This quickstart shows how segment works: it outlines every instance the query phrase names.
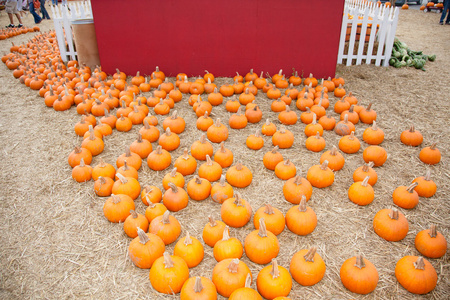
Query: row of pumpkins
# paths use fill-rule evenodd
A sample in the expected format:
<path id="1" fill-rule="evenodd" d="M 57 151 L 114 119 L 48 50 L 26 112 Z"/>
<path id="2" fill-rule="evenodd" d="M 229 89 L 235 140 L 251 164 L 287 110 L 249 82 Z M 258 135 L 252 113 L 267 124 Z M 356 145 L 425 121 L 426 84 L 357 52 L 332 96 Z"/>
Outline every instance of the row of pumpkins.
<path id="1" fill-rule="evenodd" d="M 296 106 L 302 113 L 299 119 L 305 124 L 306 148 L 318 152 L 324 149 L 323 130 L 333 130 L 342 137 L 338 146 L 344 153 L 356 153 L 360 148 L 360 141 L 354 136 L 355 126 L 359 121 L 373 125 L 364 131 L 363 140 L 371 145 L 364 150 L 363 156 L 367 164 L 354 171 L 354 182 L 348 190 L 349 199 L 359 205 L 370 204 L 374 197 L 373 186 L 378 179 L 372 167 L 381 166 L 387 159 L 386 151 L 378 145 L 385 139 L 382 130 L 375 125 L 376 113 L 372 108 L 359 106 L 356 98 L 345 91 L 342 77 L 320 82 L 311 75 L 303 80 L 296 73 L 287 79 L 281 72 L 267 80 L 251 71 L 244 77 L 236 74 L 233 85 L 215 86 L 213 74 L 206 72 L 205 76 L 189 83 L 186 74 L 179 74 L 174 86 L 157 67 L 149 80 L 138 73 L 127 83 L 125 73 L 118 71 L 109 80 L 99 67 L 92 72 L 88 67 L 78 68 L 75 60 L 63 65 L 48 32 L 25 45 L 13 47 L 2 60 L 20 81 L 38 92 L 46 105 L 57 110 L 66 110 L 75 104 L 82 120 L 74 126 L 76 134 L 84 137 L 82 144 L 69 155 L 73 178 L 80 182 L 95 179 L 94 188 L 96 195 L 107 198 L 104 207 L 105 217 L 112 222 L 124 222 L 125 233 L 133 239 L 129 247 L 129 255 L 137 267 L 150 269 L 150 280 L 155 290 L 164 293 L 181 293 L 181 299 L 215 299 L 218 293 L 231 299 L 260 299 L 259 293 L 267 299 L 286 299 L 292 287 L 292 278 L 302 285 L 312 285 L 322 280 L 326 267 L 315 248 L 298 251 L 291 259 L 290 272 L 275 261 L 279 251 L 278 236 L 286 227 L 295 234 L 307 235 L 315 229 L 317 221 L 314 211 L 306 205 L 313 191 L 312 186 L 319 188 L 330 186 L 334 181 L 334 173 L 344 166 L 345 160 L 336 147 L 323 153 L 319 164 L 308 169 L 306 179 L 296 173 L 296 167 L 277 150 L 293 146 L 294 135 L 283 125 L 279 130 L 269 119 L 262 125 L 261 134 L 271 137 L 275 148 L 264 155 L 263 165 L 285 182 L 283 191 L 286 200 L 296 205 L 284 215 L 269 204 L 257 210 L 253 219 L 256 230 L 247 235 L 244 245 L 237 239 L 229 236 L 229 227 L 242 227 L 250 221 L 253 212 L 249 202 L 233 191 L 233 187 L 243 188 L 251 184 L 253 176 L 251 171 L 240 162 L 232 166 L 234 155 L 223 143 L 228 137 L 228 128 L 219 120 L 213 121 L 210 116 L 213 107 L 223 104 L 224 98 L 239 94 L 238 98 L 228 98 L 225 108 L 233 114 L 228 121 L 230 128 L 239 129 L 262 120 L 262 112 L 254 102 L 255 96 L 261 89 L 272 101 L 271 110 L 279 113 L 279 121 L 286 126 L 297 123 L 297 114 L 290 109 L 291 100 L 296 100 Z M 203 277 L 189 277 L 189 269 L 202 262 L 204 250 L 200 241 L 188 233 L 176 243 L 173 256 L 165 252 L 165 246 L 176 241 L 181 233 L 181 225 L 169 211 L 175 212 L 187 207 L 189 198 L 201 202 L 209 197 L 221 204 L 221 221 L 211 218 L 203 230 L 203 242 L 214 249 L 214 256 L 218 262 L 213 271 L 212 281 Z M 180 141 L 179 134 L 185 130 L 186 122 L 175 111 L 163 121 L 163 134 L 156 127 L 158 119 L 149 112 L 151 107 L 156 115 L 167 115 L 187 92 L 191 94 L 189 101 L 198 117 L 197 128 L 206 133 L 187 150 L 174 163 L 175 168 L 163 178 L 164 195 L 157 186 L 146 186 L 141 190 L 137 174 L 145 157 L 151 170 L 159 171 L 167 169 L 172 163 L 170 152 L 178 148 Z M 437 275 L 431 264 L 421 257 L 406 256 L 397 263 L 395 272 L 400 284 L 413 293 L 427 293 L 436 287 Z M 374 290 L 378 281 L 377 269 L 366 259 L 359 255 L 345 261 L 340 271 L 342 283 L 352 292 L 366 294 Z M 93 168 L 88 164 L 104 149 L 103 137 L 113 133 L 113 129 L 126 132 L 142 123 L 138 137 L 116 161 L 117 168 L 102 161 Z M 377 213 L 373 222 L 375 232 L 388 241 L 402 240 L 408 232 L 408 222 L 402 213 L 395 209 L 384 209 Z M 428 173 L 423 177 L 416 178 L 412 185 L 398 187 L 393 195 L 395 205 L 408 209 L 416 207 L 420 197 L 434 196 L 436 186 Z M 432 225 L 430 229 L 419 232 L 416 238 L 416 247 L 425 257 L 438 258 L 446 253 L 446 239 Z M 258 292 L 250 288 L 252 274 L 241 258 L 244 251 L 250 260 L 259 264 L 272 263 L 261 270 L 256 279 Z M 420 159 L 429 165 L 440 162 L 440 152 L 434 145 L 421 149 Z M 405 144 L 418 147 L 424 139 L 420 133 L 412 127 L 401 134 L 401 141 Z M 325 111 L 329 105 L 328 92 L 341 99 L 334 104 L 334 111 L 342 116 L 338 123 Z M 264 141 L 258 132 L 246 138 L 249 149 L 261 149 Z M 144 215 L 135 212 L 134 200 L 140 196 L 147 208 Z M 197 160 L 205 161 L 185 188 L 185 177 L 197 171 Z M 215 154 L 209 141 L 221 144 Z M 305 87 L 300 92 L 296 87 L 303 83 Z M 157 141 L 159 146 L 154 150 L 151 143 Z M 223 168 L 229 168 L 225 176 L 221 175 Z M 115 116 L 109 112 L 117 108 Z M 279 89 L 286 89 L 284 96 Z"/>
<path id="2" fill-rule="evenodd" d="M 4 29 L 0 29 L 0 40 L 6 40 L 6 39 L 14 37 L 18 35 L 35 32 L 39 32 L 40 30 L 41 29 L 37 26 L 34 26 L 34 27 L 8 28 Z"/>

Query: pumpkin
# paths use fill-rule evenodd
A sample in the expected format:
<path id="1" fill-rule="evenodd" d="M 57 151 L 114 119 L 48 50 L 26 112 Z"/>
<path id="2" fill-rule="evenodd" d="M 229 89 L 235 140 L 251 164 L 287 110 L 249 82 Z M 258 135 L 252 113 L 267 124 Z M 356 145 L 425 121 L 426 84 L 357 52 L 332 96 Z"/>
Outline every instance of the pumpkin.
<path id="1" fill-rule="evenodd" d="M 245 282 L 248 275 L 249 275 L 251 279 L 251 274 L 250 270 L 246 264 L 238 259 L 228 258 L 230 259 L 225 259 L 217 263 L 213 270 L 212 276 L 212 280 L 216 287 L 219 294 L 225 297 L 229 297 L 234 291 L 245 286 Z"/>
<path id="2" fill-rule="evenodd" d="M 305 78 L 303 83 L 306 87 L 307 86 L 311 84 L 312 87 L 316 87 L 318 85 L 318 81 L 315 77 L 314 78 L 312 73 L 310 73 L 309 77 Z"/>
<path id="3" fill-rule="evenodd" d="M 303 124 L 308 124 L 312 123 L 313 119 L 313 117 L 316 113 L 311 111 L 309 107 L 306 107 L 306 112 L 305 110 L 302 114 L 301 112 L 300 118 Z"/>
<path id="4" fill-rule="evenodd" d="M 165 150 L 160 146 L 158 146 L 155 150 L 150 153 L 147 159 L 147 163 L 150 169 L 154 170 L 155 171 L 160 171 L 165 169 L 170 166 L 171 162 L 171 156 L 169 152 Z"/>
<path id="5" fill-rule="evenodd" d="M 395 275 L 399 283 L 407 290 L 412 293 L 417 294 L 426 294 L 432 291 L 436 287 L 438 278 L 436 271 L 431 263 L 427 260 L 421 257 L 415 256 L 405 256 L 397 262 L 395 269 Z"/>
<path id="6" fill-rule="evenodd" d="M 283 126 L 281 126 L 279 130 L 273 134 L 272 138 L 272 142 L 274 146 L 278 146 L 281 149 L 291 148 L 294 142 L 294 136 L 292 132 L 288 130 Z"/>
<path id="7" fill-rule="evenodd" d="M 130 146 L 130 151 L 137 154 L 138 155 L 143 159 L 148 157 L 148 156 L 151 152 L 153 150 L 150 141 L 143 139 L 142 134 L 138 132 L 138 137 Z"/>
<path id="8" fill-rule="evenodd" d="M 213 247 L 214 247 L 217 242 L 223 238 L 223 233 L 225 229 L 226 225 L 223 221 L 216 220 L 211 216 L 209 216 L 209 221 L 205 226 L 203 230 L 202 235 L 203 240 L 208 246 Z"/>
<path id="9" fill-rule="evenodd" d="M 227 111 L 232 113 L 236 113 L 241 105 L 240 104 L 238 100 L 234 97 L 227 101 L 226 105 L 226 109 Z"/>
<path id="10" fill-rule="evenodd" d="M 315 213 L 311 208 L 306 206 L 306 197 L 302 195 L 302 199 L 299 204 L 290 208 L 286 214 L 286 225 L 290 231 L 298 235 L 304 236 L 309 234 L 313 232 L 316 227 L 317 223 L 317 217 Z"/>
<path id="11" fill-rule="evenodd" d="M 174 255 L 182 258 L 187 264 L 188 268 L 192 268 L 196 266 L 203 260 L 204 254 L 204 250 L 203 246 L 195 237 L 191 237 L 187 231 L 186 236 L 180 239 L 176 244 L 174 248 Z"/>
<path id="12" fill-rule="evenodd" d="M 322 125 L 317 123 L 317 117 L 315 113 L 313 116 L 313 119 L 311 123 L 307 125 L 306 126 L 304 130 L 306 136 L 309 137 L 313 136 L 317 134 L 318 131 L 321 137 L 323 134 L 323 129 Z"/>
<path id="13" fill-rule="evenodd" d="M 253 177 L 252 172 L 245 166 L 239 162 L 234 166 L 229 168 L 226 173 L 226 179 L 229 184 L 235 187 L 242 188 L 244 188 L 250 185 L 252 181 Z M 218 180 L 221 177 L 219 176 Z"/>
<path id="14" fill-rule="evenodd" d="M 147 208 L 146 207 L 145 215 L 150 224 L 156 217 L 161 216 L 167 211 L 167 208 L 161 203 L 157 203 L 149 202 L 149 204 Z"/>
<path id="15" fill-rule="evenodd" d="M 275 175 L 279 178 L 283 180 L 287 180 L 295 176 L 296 174 L 296 168 L 294 164 L 288 159 L 287 160 L 279 162 L 276 166 L 274 172 L 275 170 Z"/>
<path id="16" fill-rule="evenodd" d="M 301 111 L 306 111 L 311 108 L 314 104 L 314 101 L 308 95 L 308 93 L 305 93 L 301 96 L 300 92 L 298 95 L 298 99 L 296 102 L 296 107 Z"/>
<path id="17" fill-rule="evenodd" d="M 184 208 L 188 205 L 188 202 L 189 198 L 187 193 L 183 188 L 176 185 L 172 182 L 169 182 L 168 185 L 169 188 L 167 189 L 162 198 L 163 203 L 167 208 L 168 210 L 173 211 L 178 211 Z"/>
<path id="18" fill-rule="evenodd" d="M 154 125 L 150 125 L 148 121 L 146 120 L 144 120 L 144 127 L 142 127 L 139 131 L 139 132 L 142 136 L 142 138 L 147 140 L 151 143 L 156 141 L 158 140 L 160 136 L 160 132 L 159 131 Z"/>
<path id="19" fill-rule="evenodd" d="M 419 146 L 423 141 L 423 137 L 421 133 L 417 130 L 416 131 L 414 125 L 411 125 L 409 130 L 406 130 L 401 133 L 400 138 L 401 142 L 406 145 L 413 146 Z"/>
<path id="20" fill-rule="evenodd" d="M 178 135 L 175 133 L 171 132 L 170 127 L 167 127 L 164 134 L 161 135 L 158 141 L 158 143 L 164 150 L 171 151 L 175 150 L 179 147 L 180 143 L 180 139 Z"/>
<path id="21" fill-rule="evenodd" d="M 236 113 L 230 116 L 229 120 L 229 124 L 230 128 L 235 129 L 241 129 L 246 127 L 248 123 L 248 119 L 247 119 L 246 115 L 242 114 L 241 107 L 239 107 L 236 112 Z"/>
<path id="22" fill-rule="evenodd" d="M 136 213 L 134 210 L 130 210 L 130 215 L 125 219 L 124 226 L 124 230 L 127 235 L 132 238 L 136 238 L 138 235 L 138 231 L 139 229 L 143 230 L 144 234 L 148 229 L 149 223 L 147 219 L 144 215 Z"/>
<path id="23" fill-rule="evenodd" d="M 151 203 L 157 203 L 161 202 L 162 198 L 162 193 L 160 189 L 155 186 L 145 185 L 141 192 L 141 199 L 143 203 L 147 206 Z"/>
<path id="24" fill-rule="evenodd" d="M 181 117 L 177 115 L 177 110 L 174 110 L 172 115 L 171 116 L 166 118 L 163 122 L 163 127 L 165 131 L 168 128 L 170 128 L 171 132 L 178 134 L 182 133 L 185 129 L 185 124 L 186 126 L 185 120 Z"/>
<path id="25" fill-rule="evenodd" d="M 105 177 L 99 176 L 97 180 L 94 183 L 94 192 L 95 192 L 97 196 L 102 197 L 110 196 L 112 193 L 112 187 L 114 183 L 114 180 L 108 177 Z"/>
<path id="26" fill-rule="evenodd" d="M 385 162 L 387 158 L 387 154 L 386 150 L 381 147 L 377 145 L 371 145 L 364 150 L 363 154 L 363 158 L 366 163 L 372 161 L 375 167 L 382 166 Z"/>
<path id="27" fill-rule="evenodd" d="M 133 199 L 134 200 L 139 196 L 140 192 L 140 185 L 138 181 L 134 178 L 130 177 L 125 177 L 121 174 L 119 173 L 115 173 L 118 178 L 118 179 L 114 184 L 112 188 L 112 193 L 115 194 L 123 194 L 127 195 Z"/>
<path id="28" fill-rule="evenodd" d="M 413 183 L 417 182 L 418 184 L 414 189 L 417 193 L 419 196 L 428 198 L 433 196 L 436 192 L 437 188 L 436 185 L 432 179 L 431 181 L 431 171 L 429 170 L 428 169 L 425 176 L 418 177 L 413 180 Z"/>
<path id="29" fill-rule="evenodd" d="M 92 125 L 91 123 L 86 121 L 86 117 L 83 115 L 82 114 L 80 122 L 76 123 L 74 128 L 75 132 L 78 136 L 84 136 L 87 131 L 88 133 L 89 128 L 89 125 L 93 126 Z"/>
<path id="30" fill-rule="evenodd" d="M 294 204 L 299 204 L 303 196 L 304 196 L 307 202 L 311 197 L 313 189 L 309 181 L 304 178 L 300 175 L 298 175 L 286 181 L 283 187 L 283 194 L 286 200 Z"/>
<path id="31" fill-rule="evenodd" d="M 86 149 L 89 150 L 93 157 L 103 152 L 104 148 L 104 143 L 102 139 L 96 136 L 95 136 L 92 125 L 89 125 L 89 133 L 90 133 L 89 137 L 84 139 L 82 142 L 81 147 Z"/>
<path id="32" fill-rule="evenodd" d="M 125 177 L 131 177 L 137 180 L 138 178 L 138 173 L 136 169 L 134 167 L 128 166 L 128 165 L 125 159 L 124 164 L 124 165 L 117 170 L 116 174 L 114 179 L 117 180 L 118 178 L 117 174 L 120 174 Z"/>
<path id="33" fill-rule="evenodd" d="M 165 175 L 162 182 L 163 184 L 164 189 L 167 190 L 170 188 L 168 183 L 172 183 L 177 186 L 181 188 L 183 188 L 185 184 L 185 181 L 183 176 L 181 173 L 177 172 L 177 168 L 175 167 L 173 170 Z"/>
<path id="34" fill-rule="evenodd" d="M 421 161 L 427 164 L 433 165 L 439 163 L 441 158 L 441 154 L 439 150 L 439 149 L 436 148 L 437 143 L 433 143 L 431 146 L 423 148 L 419 153 L 419 157 Z"/>
<path id="35" fill-rule="evenodd" d="M 228 299 L 235 300 L 247 299 L 250 300 L 262 300 L 262 298 L 260 294 L 255 290 L 251 288 L 251 285 L 252 279 L 250 274 L 248 274 L 246 278 L 244 287 L 239 288 L 234 291 L 233 292 Z"/>
<path id="36" fill-rule="evenodd" d="M 224 84 L 219 88 L 219 92 L 225 97 L 230 97 L 234 94 L 234 90 L 233 86 L 228 84 Z"/>
<path id="37" fill-rule="evenodd" d="M 341 136 L 348 135 L 353 131 L 355 131 L 355 125 L 351 122 L 348 119 L 348 114 L 345 114 L 343 120 L 339 121 L 336 125 L 334 129 L 336 134 L 341 135 Z"/>
<path id="38" fill-rule="evenodd" d="M 213 182 L 219 180 L 221 176 L 222 172 L 222 167 L 216 162 L 211 160 L 209 155 L 206 155 L 206 162 L 204 163 L 199 167 L 198 174 L 201 178 L 206 178 L 209 182 Z"/>
<path id="39" fill-rule="evenodd" d="M 160 237 L 163 241 L 165 245 L 173 243 L 179 236 L 181 232 L 181 226 L 178 220 L 174 216 L 170 215 L 169 211 L 164 211 L 163 215 L 155 217 L 150 223 L 149 232 L 155 234 Z"/>
<path id="40" fill-rule="evenodd" d="M 166 252 L 164 252 L 163 256 L 156 259 L 152 266 L 150 270 L 149 276 L 150 282 L 155 290 L 161 293 L 168 294 L 176 294 L 180 292 L 182 287 L 185 282 L 189 277 L 189 269 L 185 261 L 181 258 L 175 255 L 171 256 Z"/>
<path id="41" fill-rule="evenodd" d="M 373 121 L 371 127 L 366 128 L 363 134 L 363 140 L 367 143 L 371 145 L 378 145 L 382 143 L 384 139 L 384 132 L 377 126 L 376 121 Z"/>
<path id="42" fill-rule="evenodd" d="M 340 116 L 340 119 L 341 121 L 344 120 L 346 114 L 348 118 L 348 121 L 354 124 L 355 126 L 359 121 L 359 116 L 357 112 L 355 111 L 354 110 L 355 105 L 351 105 L 349 109 L 350 110 L 343 111 Z"/>
<path id="43" fill-rule="evenodd" d="M 370 178 L 369 176 L 366 176 L 363 181 L 358 181 L 352 184 L 350 187 L 348 191 L 348 196 L 349 198 L 352 202 L 361 206 L 367 205 L 369 204 L 373 201 L 374 197 L 374 191 L 372 187 L 368 182 Z"/>
<path id="44" fill-rule="evenodd" d="M 245 111 L 245 115 L 249 123 L 258 123 L 262 118 L 262 112 L 257 104 L 254 107 Z"/>
<path id="45" fill-rule="evenodd" d="M 214 155 L 214 161 L 218 163 L 222 168 L 226 168 L 230 166 L 233 162 L 234 156 L 232 152 L 224 146 L 224 142 L 221 142 L 220 144 L 220 148 L 218 149 Z"/>
<path id="46" fill-rule="evenodd" d="M 209 93 L 208 98 L 207 98 L 209 103 L 214 106 L 215 106 L 219 105 L 223 103 L 223 95 L 218 92 L 217 87 L 214 87 L 213 91 Z"/>
<path id="47" fill-rule="evenodd" d="M 289 84 L 287 80 L 286 79 L 285 75 L 282 75 L 282 78 L 278 79 L 279 80 L 274 81 L 276 87 L 283 89 L 286 89 L 287 88 Z"/>
<path id="48" fill-rule="evenodd" d="M 348 259 L 342 264 L 340 271 L 340 278 L 344 286 L 349 290 L 354 293 L 361 294 L 367 294 L 372 292 L 376 287 L 378 282 L 379 276 L 377 271 L 374 265 L 368 260 L 364 259 L 362 255 L 358 255 Z"/>
<path id="49" fill-rule="evenodd" d="M 352 131 L 350 135 L 343 136 L 339 141 L 339 149 L 345 153 L 350 154 L 352 154 L 358 152 L 360 148 L 360 144 L 359 139 L 354 136 L 354 131 Z"/>
<path id="50" fill-rule="evenodd" d="M 214 246 L 213 253 L 215 259 L 218 263 L 224 259 L 235 258 L 241 259 L 244 250 L 241 242 L 236 238 L 231 238 L 229 234 L 229 228 L 230 227 L 226 226 L 223 232 L 223 236 L 221 240 L 217 241 Z"/>
<path id="51" fill-rule="evenodd" d="M 91 180 L 92 176 L 92 168 L 90 165 L 86 165 L 83 158 L 80 159 L 80 164 L 76 166 L 72 169 L 72 177 L 75 181 L 80 182 L 85 182 Z"/>
<path id="52" fill-rule="evenodd" d="M 273 99 L 275 100 L 280 98 L 281 96 L 281 92 L 276 86 L 272 86 L 267 92 L 267 96 L 269 99 Z"/>
<path id="53" fill-rule="evenodd" d="M 232 197 L 234 193 L 233 189 L 231 185 L 225 181 L 225 176 L 221 175 L 220 181 L 214 184 L 211 189 L 211 198 L 216 202 L 221 204 L 227 199 Z"/>
<path id="54" fill-rule="evenodd" d="M 273 136 L 273 135 L 276 131 L 277 130 L 275 125 L 268 119 L 267 119 L 265 123 L 263 125 L 261 131 L 263 135 L 268 136 Z"/>
<path id="55" fill-rule="evenodd" d="M 207 131 L 209 127 L 213 125 L 214 123 L 214 122 L 211 117 L 208 116 L 208 112 L 206 111 L 203 116 L 199 117 L 196 122 L 197 129 L 204 131 Z"/>
<path id="56" fill-rule="evenodd" d="M 185 153 L 179 157 L 178 157 L 174 163 L 174 166 L 177 170 L 180 173 L 184 176 L 190 175 L 194 173 L 196 171 L 197 167 L 197 162 L 193 156 L 188 154 L 188 150 L 184 148 L 183 152 Z"/>
<path id="57" fill-rule="evenodd" d="M 246 105 L 250 103 L 255 100 L 255 95 L 249 92 L 249 88 L 245 88 L 245 92 L 241 94 L 240 95 L 238 99 L 239 99 L 240 104 L 245 106 Z"/>
<path id="58" fill-rule="evenodd" d="M 205 277 L 200 277 L 192 277 L 185 281 L 182 287 L 180 294 L 180 300 L 217 300 L 217 290 L 213 282 L 209 279 Z"/>
<path id="59" fill-rule="evenodd" d="M 307 173 L 307 179 L 311 184 L 313 186 L 318 188 L 322 188 L 330 186 L 334 181 L 334 174 L 332 170 L 328 167 L 328 161 L 326 160 L 320 165 L 315 165 L 309 168 L 308 172 Z"/>
<path id="60" fill-rule="evenodd" d="M 153 264 L 156 259 L 162 256 L 165 251 L 165 245 L 161 238 L 151 233 L 145 233 L 145 231 L 138 227 L 137 230 L 137 237 L 132 240 L 128 248 L 128 253 L 130 258 L 134 264 L 138 267 L 143 269 L 147 269 L 151 268 Z"/>
<path id="61" fill-rule="evenodd" d="M 346 91 L 345 90 L 341 84 L 339 84 L 339 86 L 335 88 L 334 92 L 334 96 L 340 98 L 344 97 L 346 95 Z"/>
<path id="62" fill-rule="evenodd" d="M 378 212 L 375 216 L 373 222 L 373 226 L 375 233 L 385 240 L 390 241 L 399 241 L 406 237 L 408 232 L 409 228 L 408 222 L 404 215 L 396 209 L 394 208 L 392 209 L 383 209 Z"/>
<path id="63" fill-rule="evenodd" d="M 279 147 L 277 146 L 275 146 L 272 150 L 266 153 L 263 158 L 263 163 L 266 168 L 273 171 L 276 168 L 277 164 L 283 161 L 283 157 L 281 153 L 278 151 Z"/>
<path id="64" fill-rule="evenodd" d="M 309 249 L 303 249 L 295 253 L 292 258 L 290 264 L 290 272 L 295 281 L 304 286 L 311 286 L 321 281 L 325 275 L 326 267 L 325 263 L 319 254 L 317 254 L 317 247 L 313 247 Z"/>
<path id="65" fill-rule="evenodd" d="M 262 217 L 265 221 L 266 229 L 271 232 L 275 235 L 279 235 L 283 231 L 285 227 L 285 219 L 283 215 L 280 210 L 271 206 L 270 204 L 266 204 L 266 205 L 260 208 L 256 211 L 253 219 L 253 223 L 256 229 L 259 229 L 260 225 L 260 220 Z"/>
<path id="66" fill-rule="evenodd" d="M 305 142 L 305 147 L 309 150 L 315 152 L 319 152 L 323 150 L 325 148 L 326 144 L 325 140 L 321 135 L 319 130 L 316 134 L 317 135 L 308 137 Z"/>
<path id="67" fill-rule="evenodd" d="M 361 121 L 362 122 L 366 124 L 371 124 L 376 120 L 377 114 L 372 108 L 371 110 L 372 104 L 370 102 L 367 108 L 363 108 L 359 113 L 359 117 Z"/>
<path id="68" fill-rule="evenodd" d="M 328 165 L 329 168 L 334 171 L 337 171 L 342 169 L 345 163 L 345 160 L 341 153 L 339 153 L 337 149 L 334 145 L 331 149 L 325 152 L 321 155 L 320 161 L 321 165 L 325 160 L 329 162 Z"/>
<path id="69" fill-rule="evenodd" d="M 346 100 L 346 96 L 343 97 L 335 103 L 334 107 L 334 111 L 338 114 L 340 114 L 345 111 L 350 109 L 351 104 Z"/>
<path id="70" fill-rule="evenodd" d="M 116 161 L 116 164 L 119 168 L 123 166 L 125 161 L 127 161 L 128 165 L 133 167 L 137 170 L 139 170 L 141 166 L 142 162 L 142 161 L 141 157 L 137 154 L 133 152 L 131 152 L 130 147 L 126 147 L 125 149 L 125 153 L 121 154 Z"/>
<path id="71" fill-rule="evenodd" d="M 419 183 L 415 182 L 408 186 L 409 187 L 404 186 L 400 186 L 395 189 L 393 193 L 393 200 L 396 205 L 403 208 L 407 209 L 411 209 L 415 207 L 416 207 L 419 202 L 419 197 L 418 193 L 414 190 L 418 184 Z"/>
<path id="72" fill-rule="evenodd" d="M 211 144 L 206 139 L 206 135 L 202 134 L 199 140 L 194 142 L 191 146 L 191 153 L 194 158 L 200 160 L 206 160 L 206 155 L 212 156 L 213 152 L 213 148 Z"/>
<path id="73" fill-rule="evenodd" d="M 135 210 L 135 205 L 132 199 L 128 196 L 123 194 L 113 195 L 106 200 L 103 207 L 103 212 L 107 220 L 113 223 L 124 222 L 126 218 L 130 215 L 130 210 Z"/>
<path id="74" fill-rule="evenodd" d="M 415 246 L 418 251 L 423 255 L 427 257 L 434 258 L 439 258 L 445 255 L 447 248 L 447 243 L 445 238 L 442 233 L 438 232 L 436 228 L 436 225 L 432 224 L 428 230 L 423 230 L 417 233 L 415 240 Z"/>
<path id="75" fill-rule="evenodd" d="M 223 141 L 227 140 L 228 136 L 228 130 L 226 126 L 221 123 L 219 117 L 216 121 L 216 123 L 210 126 L 207 131 L 207 136 L 210 141 L 214 143 L 220 143 Z"/>
<path id="76" fill-rule="evenodd" d="M 247 235 L 245 239 L 244 246 L 245 252 L 248 258 L 253 262 L 260 264 L 266 264 L 268 263 L 277 256 L 280 248 L 278 240 L 276 236 L 271 231 L 267 231 L 265 223 L 264 218 L 259 218 L 259 229 L 256 230 Z"/>
<path id="77" fill-rule="evenodd" d="M 317 118 L 321 118 L 322 116 L 326 115 L 326 108 L 323 104 L 323 100 L 327 100 L 325 98 L 324 99 L 320 99 L 318 103 L 313 105 L 310 109 L 313 114 L 314 112 L 317 116 Z"/>
<path id="78" fill-rule="evenodd" d="M 187 186 L 187 192 L 190 198 L 193 200 L 199 201 L 204 200 L 210 196 L 211 190 L 211 183 L 206 179 L 201 178 L 196 175 L 189 182 Z"/>
<path id="79" fill-rule="evenodd" d="M 287 269 L 281 266 L 279 266 L 276 259 L 273 259 L 271 265 L 265 267 L 258 273 L 257 280 L 257 288 L 260 294 L 265 298 L 269 299 L 273 299 L 280 296 L 287 296 L 290 292 L 292 288 L 292 278 Z"/>
<path id="80" fill-rule="evenodd" d="M 69 154 L 68 161 L 69 165 L 73 168 L 81 163 L 81 159 L 83 159 L 85 164 L 89 165 L 92 161 L 92 155 L 88 149 L 76 146 L 74 150 Z M 99 177 L 93 177 L 94 181 L 95 180 Z"/>
<path id="81" fill-rule="evenodd" d="M 248 148 L 253 150 L 257 150 L 261 149 L 264 145 L 264 139 L 260 136 L 259 131 L 258 129 L 255 133 L 247 137 L 246 142 L 246 144 Z"/>
<path id="82" fill-rule="evenodd" d="M 221 210 L 221 217 L 224 223 L 231 227 L 239 228 L 245 226 L 249 221 L 251 217 L 252 213 L 252 209 L 250 205 L 247 201 L 243 199 L 239 193 L 236 193 L 234 198 L 230 198 L 226 200 L 222 203 Z"/>
<path id="83" fill-rule="evenodd" d="M 372 187 L 376 184 L 378 177 L 376 171 L 372 168 L 373 164 L 373 162 L 369 162 L 369 163 L 362 165 L 364 166 L 359 167 L 355 170 L 353 174 L 353 178 L 354 182 L 362 181 L 367 177 L 369 177 L 368 182 Z"/>

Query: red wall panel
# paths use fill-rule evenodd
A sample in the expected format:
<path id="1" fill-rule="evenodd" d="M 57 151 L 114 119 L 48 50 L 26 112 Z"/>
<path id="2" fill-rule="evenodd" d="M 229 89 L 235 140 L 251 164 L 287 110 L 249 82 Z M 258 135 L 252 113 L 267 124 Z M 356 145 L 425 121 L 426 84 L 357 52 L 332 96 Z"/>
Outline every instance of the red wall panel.
<path id="1" fill-rule="evenodd" d="M 174 76 L 181 71 L 194 76 L 204 74 L 205 69 L 219 76 L 232 76 L 237 72 L 245 75 L 251 67 L 257 72 L 263 71 L 272 74 L 283 68 L 285 75 L 290 75 L 292 68 L 307 76 L 311 71 L 317 78 L 334 76 L 336 64 L 344 0 L 221 0 L 217 1 L 209 0 L 153 0 L 149 1 L 139 0 L 92 0 L 92 6 L 101 63 L 104 70 L 109 73 L 113 73 L 116 67 L 128 74 L 133 74 L 139 71 L 144 74 L 149 74 L 158 66 L 168 75 Z"/>

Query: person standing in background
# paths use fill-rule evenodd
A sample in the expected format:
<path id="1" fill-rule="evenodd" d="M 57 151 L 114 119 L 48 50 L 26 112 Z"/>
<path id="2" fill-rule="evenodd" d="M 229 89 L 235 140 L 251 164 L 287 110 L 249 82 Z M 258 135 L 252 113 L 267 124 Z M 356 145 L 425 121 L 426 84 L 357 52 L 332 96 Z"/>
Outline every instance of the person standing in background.
<path id="1" fill-rule="evenodd" d="M 35 9 L 34 5 L 33 0 L 28 0 L 28 4 L 30 13 L 33 15 L 35 23 L 37 24 L 41 23 L 42 19 L 36 12 Z"/>
<path id="2" fill-rule="evenodd" d="M 18 5 L 17 0 L 7 0 L 5 4 L 5 9 L 7 13 L 10 20 L 10 24 L 7 26 L 5 27 L 9 28 L 13 28 L 15 27 L 14 24 L 13 15 L 17 15 L 16 16 L 19 22 L 19 25 L 16 27 L 23 27 L 21 19 L 17 6 Z"/>
<path id="3" fill-rule="evenodd" d="M 53 6 L 57 6 L 58 4 L 58 0 L 52 0 L 52 4 Z"/>
<path id="4" fill-rule="evenodd" d="M 450 0 L 444 0 L 444 7 L 441 16 L 439 24 L 442 25 L 444 25 L 444 20 L 446 16 L 447 15 L 447 18 L 445 22 L 446 25 L 450 25 L 450 12 L 447 11 L 450 9 Z M 448 16 L 447 14 L 448 13 Z"/>
<path id="5" fill-rule="evenodd" d="M 42 19 L 50 19 L 49 15 L 45 7 L 45 4 L 46 0 L 40 0 L 41 5 Z"/>

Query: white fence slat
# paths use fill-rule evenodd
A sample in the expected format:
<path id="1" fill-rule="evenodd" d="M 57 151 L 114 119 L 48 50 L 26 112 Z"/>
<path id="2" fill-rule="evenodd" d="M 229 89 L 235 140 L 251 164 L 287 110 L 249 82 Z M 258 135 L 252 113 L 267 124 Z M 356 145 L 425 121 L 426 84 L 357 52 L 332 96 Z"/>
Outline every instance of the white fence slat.
<path id="1" fill-rule="evenodd" d="M 371 25 L 371 32 L 369 41 L 368 46 L 366 61 L 366 64 L 371 64 L 372 60 L 372 56 L 373 48 L 377 32 L 377 30 L 379 26 L 379 19 L 380 7 L 376 7 L 373 13 L 374 15 Z"/>
<path id="2" fill-rule="evenodd" d="M 386 47 L 385 49 L 386 53 L 386 57 L 383 63 L 384 68 L 385 67 L 389 66 L 389 62 L 392 52 L 393 45 L 395 38 L 395 34 L 398 22 L 399 10 L 398 8 L 395 8 L 393 17 L 392 21 L 392 25 L 391 25 L 389 34 L 386 40 Z"/>

